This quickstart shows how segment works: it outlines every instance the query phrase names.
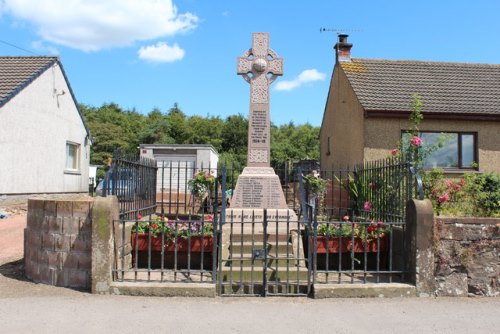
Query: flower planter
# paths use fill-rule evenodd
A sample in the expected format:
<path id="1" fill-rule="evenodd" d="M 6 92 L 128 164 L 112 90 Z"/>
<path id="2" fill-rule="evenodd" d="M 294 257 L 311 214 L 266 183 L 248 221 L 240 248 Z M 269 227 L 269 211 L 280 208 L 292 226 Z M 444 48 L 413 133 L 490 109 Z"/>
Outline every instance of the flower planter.
<path id="1" fill-rule="evenodd" d="M 377 260 L 379 263 L 379 269 L 381 270 L 387 267 L 387 263 L 389 246 L 389 240 L 388 235 L 385 235 L 377 239 L 366 242 L 359 238 L 341 237 L 334 236 L 330 237 L 322 236 L 317 236 L 316 249 L 316 261 L 317 269 L 322 270 L 364 270 L 366 261 L 366 268 L 369 270 L 377 270 Z M 310 247 L 314 246 L 314 237 L 309 237 Z M 354 255 L 354 261 L 351 260 Z"/>
<path id="2" fill-rule="evenodd" d="M 317 254 L 334 253 L 340 253 L 350 252 L 354 247 L 354 253 L 362 253 L 366 251 L 370 253 L 379 251 L 382 252 L 386 252 L 388 249 L 388 239 L 386 235 L 379 238 L 380 243 L 375 239 L 366 242 L 359 238 L 354 238 L 354 240 L 349 237 L 342 237 L 342 238 L 335 236 L 328 237 L 326 236 L 317 236 L 316 250 Z M 313 237 L 310 240 L 312 247 L 313 243 Z"/>
<path id="3" fill-rule="evenodd" d="M 172 269 L 172 268 L 183 269 L 189 268 L 192 269 L 198 269 L 211 270 L 213 262 L 213 236 L 194 236 L 189 239 L 185 239 L 180 237 L 175 240 L 165 239 L 164 244 L 163 268 Z M 157 269 L 162 267 L 162 237 L 151 237 L 151 255 L 149 259 L 149 235 L 132 233 L 131 235 L 132 253 L 133 265 L 137 264 L 137 268 L 148 268 L 150 263 L 152 269 Z M 136 250 L 137 252 L 137 262 L 136 259 Z"/>

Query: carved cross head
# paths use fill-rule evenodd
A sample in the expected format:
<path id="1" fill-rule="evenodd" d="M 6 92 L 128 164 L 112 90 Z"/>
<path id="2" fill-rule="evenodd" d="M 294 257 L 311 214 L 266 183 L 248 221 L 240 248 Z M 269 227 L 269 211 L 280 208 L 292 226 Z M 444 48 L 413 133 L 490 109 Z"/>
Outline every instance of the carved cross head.
<path id="1" fill-rule="evenodd" d="M 278 76 L 283 75 L 283 58 L 279 57 L 273 50 L 269 48 L 269 33 L 253 33 L 253 39 L 252 48 L 245 52 L 242 57 L 238 57 L 238 64 L 237 73 L 242 76 L 249 83 L 257 79 L 261 81 L 263 77 L 266 78 L 269 86 Z"/>

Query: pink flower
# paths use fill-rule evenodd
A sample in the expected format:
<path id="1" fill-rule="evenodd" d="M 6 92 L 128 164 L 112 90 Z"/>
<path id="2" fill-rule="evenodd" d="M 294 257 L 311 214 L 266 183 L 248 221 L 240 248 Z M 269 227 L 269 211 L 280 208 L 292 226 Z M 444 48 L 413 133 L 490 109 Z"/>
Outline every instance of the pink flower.
<path id="1" fill-rule="evenodd" d="M 138 220 L 142 219 L 143 217 L 139 212 L 136 217 Z"/>
<path id="2" fill-rule="evenodd" d="M 347 215 L 346 214 L 343 218 L 344 221 L 349 221 L 350 217 Z"/>
<path id="3" fill-rule="evenodd" d="M 391 151 L 391 155 L 394 156 L 398 155 L 399 152 L 398 149 L 394 148 L 396 149 L 394 149 Z"/>
<path id="4" fill-rule="evenodd" d="M 417 136 L 413 136 L 413 137 L 410 142 L 412 145 L 416 146 L 420 146 L 422 144 L 422 140 L 421 138 Z"/>
<path id="5" fill-rule="evenodd" d="M 372 204 L 368 201 L 365 201 L 364 206 L 364 210 L 370 212 L 371 212 L 372 208 Z"/>
<path id="6" fill-rule="evenodd" d="M 443 194 L 445 195 L 439 197 L 438 200 L 441 204 L 442 203 L 449 200 L 449 196 L 448 193 Z"/>

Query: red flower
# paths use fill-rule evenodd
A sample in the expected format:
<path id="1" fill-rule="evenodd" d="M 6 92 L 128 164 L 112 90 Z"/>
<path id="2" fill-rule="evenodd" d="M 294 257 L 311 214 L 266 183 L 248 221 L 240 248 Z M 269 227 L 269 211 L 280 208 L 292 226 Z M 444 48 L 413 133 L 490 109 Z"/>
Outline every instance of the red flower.
<path id="1" fill-rule="evenodd" d="M 392 156 L 394 156 L 398 155 L 399 152 L 398 149 L 396 149 L 396 148 L 391 151 Z"/>
<path id="2" fill-rule="evenodd" d="M 136 217 L 138 219 L 142 219 L 143 217 L 139 212 Z"/>
<path id="3" fill-rule="evenodd" d="M 421 138 L 417 136 L 413 136 L 413 137 L 410 142 L 412 145 L 416 146 L 420 146 L 422 144 L 422 140 Z"/>
<path id="4" fill-rule="evenodd" d="M 439 197 L 438 200 L 441 204 L 442 203 L 449 200 L 449 196 L 448 193 L 443 194 L 445 195 Z"/>

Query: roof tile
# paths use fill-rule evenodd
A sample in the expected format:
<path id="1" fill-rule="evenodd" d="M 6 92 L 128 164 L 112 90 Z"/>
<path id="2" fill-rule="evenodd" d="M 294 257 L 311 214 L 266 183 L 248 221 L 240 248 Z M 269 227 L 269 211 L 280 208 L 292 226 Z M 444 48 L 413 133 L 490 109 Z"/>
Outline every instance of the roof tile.
<path id="1" fill-rule="evenodd" d="M 383 60 L 355 58 L 349 63 L 340 63 L 363 107 L 367 110 L 402 111 L 409 111 L 412 100 L 412 93 L 420 94 L 423 104 L 423 111 L 429 113 L 485 114 L 500 115 L 500 65 L 417 61 L 395 60 Z"/>

